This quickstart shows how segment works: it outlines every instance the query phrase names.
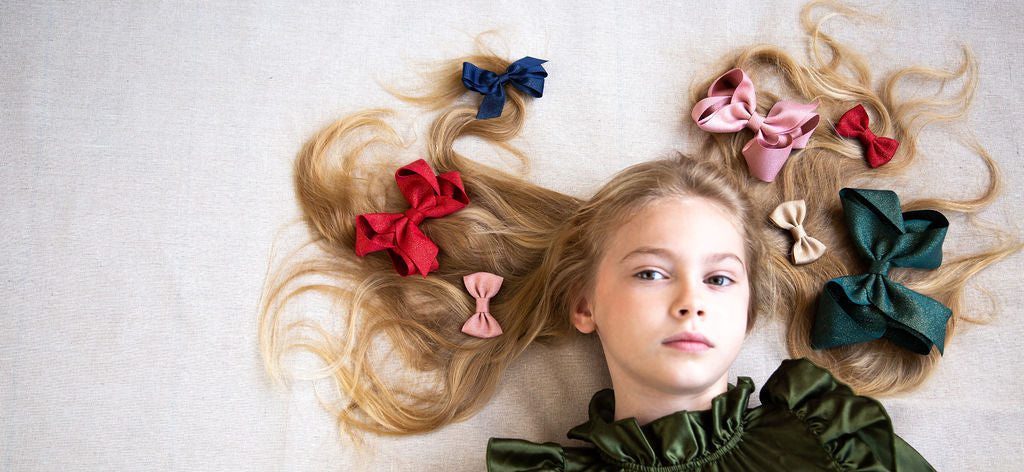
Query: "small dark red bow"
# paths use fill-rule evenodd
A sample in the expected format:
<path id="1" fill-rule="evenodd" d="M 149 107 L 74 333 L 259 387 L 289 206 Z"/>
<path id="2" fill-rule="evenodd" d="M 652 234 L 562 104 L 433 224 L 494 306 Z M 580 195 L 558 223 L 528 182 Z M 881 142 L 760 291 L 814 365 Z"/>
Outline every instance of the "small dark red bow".
<path id="1" fill-rule="evenodd" d="M 446 215 L 465 207 L 469 202 L 458 172 L 452 171 L 436 176 L 425 160 L 420 159 L 397 170 L 395 176 L 396 181 L 403 196 L 412 207 L 401 214 L 384 213 L 362 214 L 356 217 L 356 238 L 355 249 L 357 256 L 362 257 L 369 253 L 380 250 L 386 250 L 397 272 L 404 277 L 417 272 L 426 277 L 429 272 L 438 269 L 437 256 L 439 249 L 417 226 L 426 217 L 434 218 Z"/>
<path id="2" fill-rule="evenodd" d="M 890 161 L 897 149 L 899 144 L 896 140 L 885 137 L 879 137 L 873 134 L 868 127 L 869 123 L 869 118 L 863 106 L 859 104 L 846 112 L 840 119 L 835 128 L 838 134 L 845 137 L 857 137 L 864 146 L 868 161 L 872 168 L 876 168 Z"/>

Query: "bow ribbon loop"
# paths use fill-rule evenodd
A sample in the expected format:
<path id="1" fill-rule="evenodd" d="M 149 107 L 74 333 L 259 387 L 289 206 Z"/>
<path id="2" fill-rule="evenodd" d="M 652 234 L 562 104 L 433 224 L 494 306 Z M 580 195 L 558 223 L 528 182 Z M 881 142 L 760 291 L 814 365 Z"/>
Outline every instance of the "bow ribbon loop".
<path id="1" fill-rule="evenodd" d="M 899 145 L 897 141 L 891 138 L 876 136 L 869 128 L 870 121 L 864 106 L 858 105 L 844 113 L 836 125 L 835 129 L 838 134 L 845 137 L 856 138 L 862 143 L 870 166 L 876 168 L 890 161 L 894 155 Z"/>
<path id="2" fill-rule="evenodd" d="M 756 135 L 745 144 L 742 152 L 752 174 L 766 183 L 773 181 L 793 149 L 803 149 L 821 118 L 813 111 L 818 104 L 805 104 L 789 101 L 781 101 L 773 105 L 765 117 L 757 113 L 756 93 L 752 81 L 740 68 L 734 68 L 716 79 L 709 88 L 708 97 L 699 101 L 692 110 L 691 117 L 702 130 L 715 133 L 736 132 L 749 127 Z"/>
<path id="3" fill-rule="evenodd" d="M 890 191 L 845 188 L 839 193 L 855 250 L 869 262 L 868 273 L 836 278 L 826 283 L 819 301 L 817 316 L 812 329 L 812 346 L 816 349 L 852 344 L 884 337 L 904 348 L 919 354 L 928 354 L 933 346 L 943 353 L 946 324 L 952 312 L 939 302 L 890 280 L 887 275 L 891 267 L 934 269 L 941 265 L 942 245 L 948 226 L 948 220 L 939 212 L 926 210 L 901 213 L 898 197 Z"/>
<path id="4" fill-rule="evenodd" d="M 476 312 L 463 325 L 462 332 L 478 338 L 491 338 L 502 334 L 502 330 L 497 322 L 489 312 L 489 301 L 498 293 L 503 281 L 503 277 L 486 272 L 477 272 L 464 277 L 464 283 L 469 294 L 476 299 Z"/>
<path id="5" fill-rule="evenodd" d="M 506 97 L 504 85 L 510 83 L 524 93 L 537 98 L 542 97 L 544 82 L 547 73 L 541 64 L 548 61 L 527 56 L 513 63 L 500 75 L 487 70 L 481 69 L 469 62 L 463 62 L 462 83 L 469 89 L 483 94 L 484 98 L 478 111 L 477 119 L 486 119 L 499 117 L 502 112 Z"/>
<path id="6" fill-rule="evenodd" d="M 395 178 L 403 197 L 412 206 L 401 214 L 385 213 L 359 214 L 356 219 L 356 238 L 355 249 L 357 256 L 362 257 L 371 252 L 386 250 L 397 272 L 404 277 L 417 272 L 426 277 L 429 272 L 438 269 L 437 255 L 440 249 L 417 227 L 423 219 L 441 217 L 465 207 L 469 201 L 458 172 L 454 171 L 436 176 L 425 160 L 421 159 L 396 170 Z"/>
<path id="7" fill-rule="evenodd" d="M 808 236 L 803 226 L 806 213 L 806 206 L 804 200 L 795 200 L 780 203 L 769 216 L 770 220 L 777 226 L 785 230 L 789 230 L 793 236 L 795 242 L 792 248 L 791 257 L 793 264 L 798 265 L 810 263 L 820 258 L 826 249 L 823 243 L 812 237 Z"/>

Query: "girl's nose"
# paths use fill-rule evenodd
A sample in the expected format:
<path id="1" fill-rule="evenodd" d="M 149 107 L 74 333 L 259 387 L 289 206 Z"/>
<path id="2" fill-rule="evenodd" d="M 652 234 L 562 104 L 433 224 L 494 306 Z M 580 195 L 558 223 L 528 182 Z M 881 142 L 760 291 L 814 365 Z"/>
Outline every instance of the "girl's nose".
<path id="1" fill-rule="evenodd" d="M 673 311 L 681 317 L 685 317 L 690 314 L 695 314 L 698 316 L 704 316 L 706 308 L 700 294 L 699 287 L 694 287 L 693 284 L 683 281 L 680 285 L 676 303 L 676 309 Z"/>

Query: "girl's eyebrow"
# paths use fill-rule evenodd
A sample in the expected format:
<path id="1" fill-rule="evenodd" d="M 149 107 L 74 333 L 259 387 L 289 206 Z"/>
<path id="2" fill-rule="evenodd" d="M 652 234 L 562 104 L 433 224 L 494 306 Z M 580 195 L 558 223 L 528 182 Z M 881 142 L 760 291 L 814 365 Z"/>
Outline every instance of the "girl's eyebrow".
<path id="1" fill-rule="evenodd" d="M 743 269 L 745 273 L 746 269 L 746 265 L 742 258 L 735 254 L 730 252 L 723 253 L 718 253 L 712 254 L 705 258 L 705 261 L 709 263 L 718 263 L 727 260 L 735 260 Z"/>
<path id="2" fill-rule="evenodd" d="M 621 262 L 626 261 L 627 259 L 641 255 L 652 255 L 666 259 L 671 259 L 674 254 L 670 251 L 663 248 L 648 246 L 644 246 L 633 250 L 626 254 L 620 261 Z"/>
<path id="3" fill-rule="evenodd" d="M 663 248 L 648 246 L 644 246 L 633 250 L 626 254 L 619 262 L 622 262 L 634 257 L 642 255 L 651 255 L 666 259 L 672 259 L 675 254 L 671 251 Z M 715 253 L 706 257 L 705 261 L 709 263 L 716 263 L 728 260 L 733 260 L 740 264 L 746 270 L 746 265 L 741 257 L 731 252 L 724 252 L 722 253 Z"/>

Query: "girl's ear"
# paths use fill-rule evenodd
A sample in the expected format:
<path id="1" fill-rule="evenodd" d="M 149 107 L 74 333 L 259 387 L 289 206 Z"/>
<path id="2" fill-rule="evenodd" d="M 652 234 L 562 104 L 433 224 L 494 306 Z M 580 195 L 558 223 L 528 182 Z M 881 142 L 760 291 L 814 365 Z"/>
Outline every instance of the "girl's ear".
<path id="1" fill-rule="evenodd" d="M 572 315 L 572 324 L 582 333 L 587 334 L 595 331 L 596 327 L 588 300 L 584 297 L 581 297 L 577 302 Z"/>

